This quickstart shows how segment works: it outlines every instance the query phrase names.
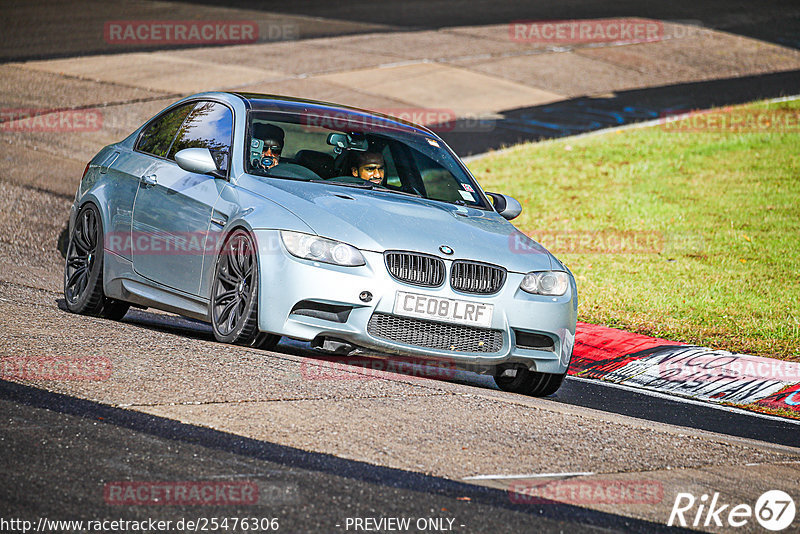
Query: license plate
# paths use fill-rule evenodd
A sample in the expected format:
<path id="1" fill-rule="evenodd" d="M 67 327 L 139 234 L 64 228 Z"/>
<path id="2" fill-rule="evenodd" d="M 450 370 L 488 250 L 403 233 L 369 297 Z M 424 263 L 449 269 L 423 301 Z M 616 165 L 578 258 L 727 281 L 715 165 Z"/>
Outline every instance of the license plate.
<path id="1" fill-rule="evenodd" d="M 393 310 L 396 315 L 409 316 L 445 322 L 483 327 L 491 327 L 493 308 L 492 304 L 430 296 L 404 292 L 397 292 Z"/>

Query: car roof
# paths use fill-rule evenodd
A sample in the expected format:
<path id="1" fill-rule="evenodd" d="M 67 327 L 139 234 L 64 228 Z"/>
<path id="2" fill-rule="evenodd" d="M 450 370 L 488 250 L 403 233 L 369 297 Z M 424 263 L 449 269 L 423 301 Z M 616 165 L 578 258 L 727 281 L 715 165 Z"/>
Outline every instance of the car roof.
<path id="1" fill-rule="evenodd" d="M 245 93 L 236 92 L 230 93 L 239 97 L 246 101 L 251 109 L 267 111 L 304 114 L 309 113 L 335 117 L 339 119 L 360 122 L 366 118 L 375 117 L 380 118 L 380 123 L 385 126 L 410 133 L 438 137 L 435 133 L 423 126 L 395 117 L 381 113 L 344 105 L 320 101 L 277 95 L 254 93 Z"/>

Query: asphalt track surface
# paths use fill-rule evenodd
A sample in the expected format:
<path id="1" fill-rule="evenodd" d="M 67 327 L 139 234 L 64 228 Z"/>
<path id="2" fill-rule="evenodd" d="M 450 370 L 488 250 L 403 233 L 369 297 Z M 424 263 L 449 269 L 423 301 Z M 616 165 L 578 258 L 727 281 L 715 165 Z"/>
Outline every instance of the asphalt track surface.
<path id="1" fill-rule="evenodd" d="M 726 408 L 702 402 L 641 390 L 626 386 L 618 386 L 591 379 L 582 379 L 568 376 L 559 391 L 547 398 L 554 402 L 604 411 L 651 421 L 795 447 L 800 447 L 800 423 L 779 417 L 761 416 L 737 408 Z M 285 340 L 277 347 L 279 351 L 332 361 L 342 359 L 325 355 L 310 348 L 309 344 Z M 466 371 L 457 373 L 452 381 L 471 386 L 496 389 L 493 379 L 487 376 Z"/>
<path id="2" fill-rule="evenodd" d="M 93 520 L 116 519 L 141 520 L 156 517 L 161 521 L 213 517 L 279 518 L 281 532 L 345 532 L 346 517 L 399 517 L 452 519 L 452 532 L 515 532 L 532 531 L 550 533 L 578 531 L 663 532 L 670 530 L 663 525 L 550 501 L 534 505 L 511 503 L 507 492 L 401 470 L 392 469 L 245 438 L 0 381 L 0 408 L 4 438 L 0 442 L 0 465 L 5 483 L 0 488 L 0 515 L 38 522 L 40 516 L 53 520 Z M 110 506 L 99 497 L 105 484 L 129 478 L 133 473 L 138 480 L 216 480 L 245 479 L 259 486 L 259 505 L 242 506 L 213 506 L 213 510 L 196 506 L 160 507 L 155 514 L 151 506 Z"/>
<path id="3" fill-rule="evenodd" d="M 800 422 L 772 416 L 764 416 L 741 409 L 722 407 L 703 402 L 641 390 L 626 386 L 622 387 L 596 380 L 581 379 L 568 376 L 559 390 L 547 399 L 553 402 L 594 409 L 650 421 L 800 448 Z M 213 337 L 210 325 L 195 320 L 131 309 L 124 321 L 149 329 L 178 334 L 211 341 Z M 283 338 L 276 348 L 275 352 L 352 365 L 354 358 L 330 355 L 311 348 L 309 343 Z M 455 383 L 481 388 L 497 389 L 491 377 L 466 371 L 460 371 L 451 379 Z M 399 368 L 389 364 L 383 365 L 376 359 L 374 369 Z M 363 362 L 355 357 L 357 364 L 369 365 L 368 359 Z"/>
<path id="4" fill-rule="evenodd" d="M 568 376 L 561 388 L 547 399 L 553 402 L 594 409 L 650 421 L 800 448 L 800 422 L 769 416 L 764 416 L 740 409 L 721 407 L 702 402 L 640 390 L 632 387 L 620 387 L 597 380 L 579 379 Z M 131 310 L 124 320 L 145 328 L 213 341 L 210 325 L 199 321 L 136 310 Z M 348 357 L 333 356 L 311 348 L 310 344 L 283 338 L 274 352 L 313 358 L 325 361 L 348 364 Z M 497 389 L 492 378 L 467 371 L 460 371 L 453 377 L 452 382 L 480 388 Z M 390 364 L 383 366 L 376 356 L 375 368 L 391 368 Z M 369 365 L 368 359 L 364 365 Z"/>
<path id="5" fill-rule="evenodd" d="M 764 418 L 744 413 L 740 410 L 723 410 L 705 403 L 691 403 L 678 399 L 672 399 L 651 395 L 646 392 L 637 392 L 631 389 L 618 388 L 592 380 L 581 380 L 569 377 L 552 399 L 558 402 L 600 410 L 673 425 L 680 426 L 796 447 L 800 446 L 800 425 L 778 418 Z"/>
<path id="6" fill-rule="evenodd" d="M 187 18 L 211 18 L 219 13 L 216 8 L 236 9 L 253 15 L 289 15 L 301 17 L 301 38 L 374 31 L 376 27 L 390 28 L 395 31 L 507 23 L 518 20 L 552 20 L 623 17 L 639 17 L 688 22 L 800 49 L 800 10 L 793 0 L 771 0 L 756 2 L 717 0 L 699 2 L 690 0 L 656 1 L 620 0 L 601 2 L 590 0 L 572 0 L 557 2 L 538 0 L 521 2 L 512 0 L 410 0 L 335 2 L 316 0 L 293 1 L 213 0 L 162 2 L 109 3 L 91 0 L 38 3 L 5 0 L 3 4 L 4 16 L 3 31 L 0 35 L 0 61 L 74 56 L 73 55 L 118 52 L 115 47 L 95 38 L 91 29 L 102 28 L 105 21 L 147 19 L 176 20 L 176 5 L 185 5 Z M 352 26 L 331 25 L 330 20 L 350 22 Z"/>

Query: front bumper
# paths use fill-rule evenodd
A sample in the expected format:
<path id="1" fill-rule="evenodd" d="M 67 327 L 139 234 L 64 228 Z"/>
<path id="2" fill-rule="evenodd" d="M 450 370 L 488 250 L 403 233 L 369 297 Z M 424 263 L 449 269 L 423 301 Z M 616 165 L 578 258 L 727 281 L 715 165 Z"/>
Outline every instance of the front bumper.
<path id="1" fill-rule="evenodd" d="M 463 367 L 489 367 L 505 363 L 521 363 L 538 372 L 565 373 L 572 353 L 577 313 L 577 300 L 574 280 L 565 295 L 558 297 L 531 295 L 519 289 L 523 274 L 509 272 L 504 287 L 496 294 L 487 296 L 455 292 L 447 281 L 438 288 L 421 287 L 397 281 L 388 274 L 382 253 L 362 251 L 367 264 L 359 267 L 343 267 L 300 259 L 290 255 L 284 248 L 277 231 L 256 229 L 255 235 L 259 251 L 259 330 L 301 340 L 311 340 L 318 337 L 330 337 L 381 352 L 444 361 Z M 376 335 L 368 326 L 373 315 L 393 316 L 396 291 L 493 304 L 494 311 L 490 328 L 502 337 L 501 348 L 490 353 L 465 350 L 453 350 L 420 346 Z M 333 319 L 291 313 L 299 302 L 311 301 L 349 310 Z M 519 332 L 550 337 L 553 346 L 548 349 L 537 349 L 518 346 Z M 365 291 L 373 295 L 369 302 L 362 301 L 359 297 Z M 453 260 L 442 258 L 449 272 Z M 460 336 L 458 328 L 448 330 Z"/>

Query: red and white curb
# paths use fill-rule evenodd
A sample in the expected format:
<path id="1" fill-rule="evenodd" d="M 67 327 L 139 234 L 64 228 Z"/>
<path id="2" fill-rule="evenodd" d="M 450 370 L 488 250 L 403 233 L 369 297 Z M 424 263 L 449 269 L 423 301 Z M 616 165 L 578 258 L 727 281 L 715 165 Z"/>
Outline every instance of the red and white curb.
<path id="1" fill-rule="evenodd" d="M 568 373 L 576 377 L 598 379 L 603 381 L 695 399 L 699 401 L 733 405 L 742 408 L 755 410 L 759 407 L 784 410 L 800 418 L 800 363 L 779 360 L 704 348 L 585 323 L 578 323 L 572 359 Z"/>

